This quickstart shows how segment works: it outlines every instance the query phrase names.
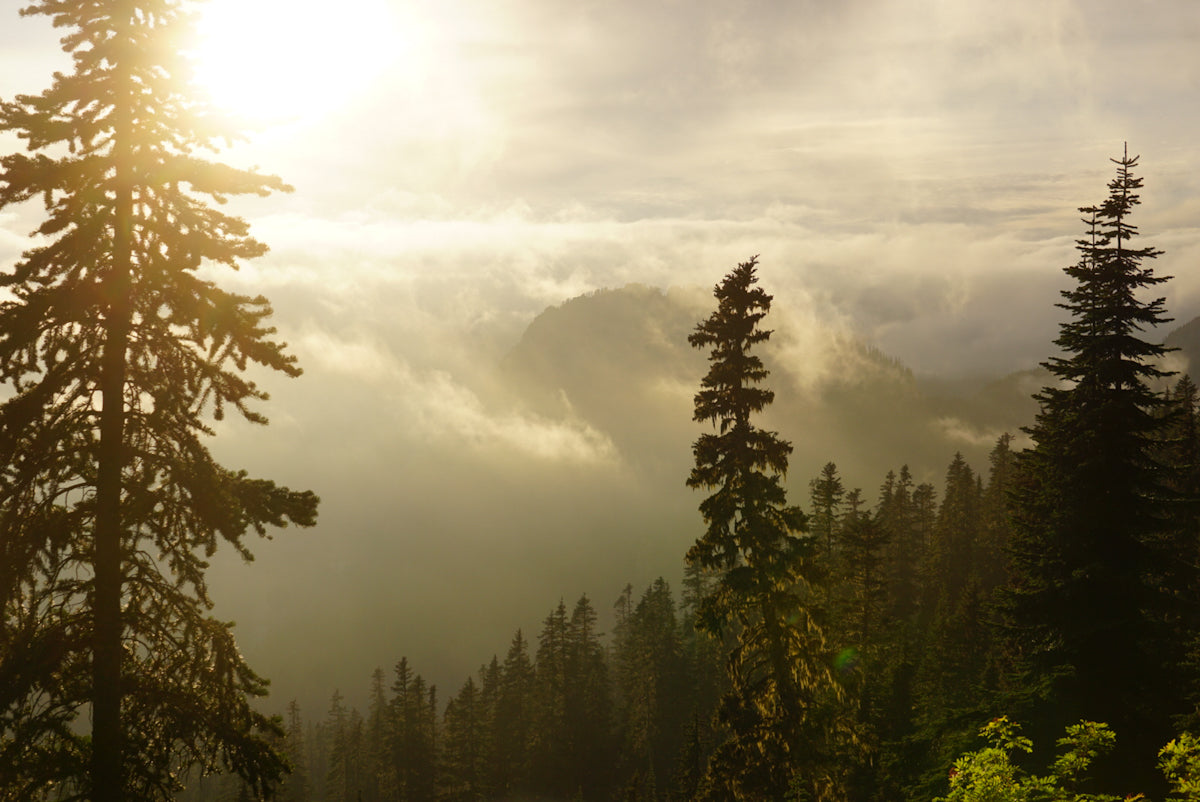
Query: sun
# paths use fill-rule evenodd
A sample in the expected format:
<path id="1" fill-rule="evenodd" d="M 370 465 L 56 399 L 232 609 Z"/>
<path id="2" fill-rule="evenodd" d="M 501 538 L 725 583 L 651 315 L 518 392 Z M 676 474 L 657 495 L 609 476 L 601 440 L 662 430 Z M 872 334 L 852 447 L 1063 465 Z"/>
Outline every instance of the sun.
<path id="1" fill-rule="evenodd" d="M 411 24 L 404 25 L 389 0 L 340 0 L 336 3 L 308 3 L 295 0 L 208 0 L 198 5 L 197 40 L 193 61 L 197 86 L 213 103 L 251 126 L 268 125 L 329 115 L 391 70 L 413 68 L 420 49 Z"/>

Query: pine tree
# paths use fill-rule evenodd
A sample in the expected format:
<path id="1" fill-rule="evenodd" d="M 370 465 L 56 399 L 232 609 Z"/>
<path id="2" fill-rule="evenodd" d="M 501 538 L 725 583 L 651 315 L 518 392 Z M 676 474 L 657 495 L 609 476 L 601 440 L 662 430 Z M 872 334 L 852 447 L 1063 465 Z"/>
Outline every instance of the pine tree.
<path id="1" fill-rule="evenodd" d="M 284 752 L 290 766 L 289 775 L 282 785 L 279 795 L 280 802 L 307 802 L 310 792 L 305 737 L 300 707 L 296 700 L 292 700 L 287 707 L 285 731 Z"/>
<path id="2" fill-rule="evenodd" d="M 260 256 L 266 247 L 248 236 L 246 223 L 213 210 L 206 199 L 287 189 L 280 179 L 211 162 L 204 156 L 223 134 L 187 96 L 188 69 L 175 44 L 190 20 L 179 0 L 136 0 L 100 4 L 78 0 L 39 0 L 23 12 L 50 16 L 65 31 L 62 48 L 74 58 L 74 72 L 56 75 L 48 91 L 0 103 L 0 129 L 24 139 L 28 152 L 0 160 L 0 208 L 41 198 L 48 216 L 35 233 L 41 238 L 0 281 L 9 299 L 0 304 L 0 379 L 12 392 L 0 408 L 0 575 L 5 650 L 0 674 L 17 674 L 2 700 L 0 725 L 21 740 L 4 755 L 25 755 L 4 777 L 31 795 L 51 777 L 100 801 L 168 798 L 176 789 L 175 768 L 182 763 L 234 770 L 260 794 L 279 783 L 284 763 L 268 741 L 278 728 L 248 704 L 266 689 L 234 646 L 230 624 L 212 619 L 204 574 L 207 559 L 222 540 L 248 557 L 243 535 L 273 526 L 314 523 L 317 499 L 217 465 L 203 439 L 213 432 L 205 418 L 231 407 L 252 423 L 266 421 L 251 405 L 267 396 L 241 374 L 251 362 L 294 377 L 300 371 L 265 322 L 272 312 L 266 299 L 227 294 L 200 273 L 200 268 Z M 79 738 L 71 724 L 90 709 L 91 738 Z"/>
<path id="3" fill-rule="evenodd" d="M 532 777 L 537 789 L 544 793 L 563 796 L 573 795 L 575 788 L 570 771 L 571 753 L 567 704 L 570 663 L 569 650 L 569 619 L 565 602 L 561 599 L 559 604 L 544 620 L 538 639 L 535 667 L 535 720 L 532 755 Z"/>
<path id="4" fill-rule="evenodd" d="M 810 518 L 811 533 L 819 540 L 821 553 L 827 564 L 833 560 L 835 545 L 835 535 L 842 502 L 845 491 L 836 466 L 832 461 L 823 466 L 820 476 L 810 481 L 810 491 L 812 511 Z"/>
<path id="5" fill-rule="evenodd" d="M 965 590 L 977 573 L 977 554 L 981 499 L 976 476 L 961 454 L 957 452 L 947 469 L 944 493 L 933 530 L 933 539 L 925 553 L 924 588 L 926 619 L 936 616 L 938 606 L 955 607 Z"/>
<path id="6" fill-rule="evenodd" d="M 1137 231 L 1130 220 L 1142 181 L 1133 174 L 1138 157 L 1122 156 L 1103 205 L 1082 208 L 1087 233 L 1077 244 L 1080 260 L 1065 270 L 1076 285 L 1062 293 L 1070 319 L 1061 325 L 1056 343 L 1063 353 L 1044 364 L 1058 382 L 1035 396 L 1041 407 L 1030 433 L 1035 445 L 1019 455 L 1011 586 L 1006 595 L 1007 632 L 1027 674 L 1018 684 L 1037 688 L 1052 701 L 1039 707 L 1040 738 L 1082 718 L 1108 722 L 1121 736 L 1115 752 L 1100 770 L 1134 790 L 1154 785 L 1154 750 L 1170 735 L 1169 716 L 1181 712 L 1173 683 L 1164 681 L 1179 661 L 1178 645 L 1158 622 L 1173 619 L 1181 589 L 1165 581 L 1175 533 L 1163 531 L 1170 518 L 1168 476 L 1153 455 L 1162 433 L 1164 399 L 1150 387 L 1166 375 L 1156 364 L 1168 349 L 1143 338 L 1142 332 L 1166 322 L 1164 299 L 1142 300 L 1138 293 L 1166 281 L 1144 263 L 1161 253 L 1152 247 L 1132 247 Z"/>
<path id="7" fill-rule="evenodd" d="M 414 802 L 435 798 L 437 783 L 437 717 L 436 687 L 427 685 L 421 675 L 414 673 L 406 658 L 402 657 L 395 667 L 391 701 L 391 724 L 388 729 L 395 787 L 395 799 L 399 802 Z"/>
<path id="8" fill-rule="evenodd" d="M 694 348 L 710 348 L 710 367 L 695 398 L 694 420 L 713 424 L 717 432 L 702 434 L 693 446 L 695 464 L 687 485 L 715 491 L 699 505 L 707 529 L 687 553 L 689 562 L 724 572 L 714 592 L 702 602 L 701 625 L 714 633 L 735 632 L 737 641 L 726 662 L 733 689 L 722 704 L 721 717 L 730 734 L 709 762 L 713 796 L 736 799 L 783 798 L 800 782 L 807 792 L 832 798 L 839 796 L 840 769 L 833 764 L 835 734 L 823 707 L 841 694 L 827 658 L 824 636 L 806 603 L 813 546 L 809 539 L 801 536 L 806 520 L 798 507 L 788 506 L 782 482 L 792 447 L 773 432 L 760 429 L 751 419 L 773 400 L 773 392 L 758 385 L 770 374 L 751 349 L 767 340 L 772 332 L 758 328 L 769 309 L 772 297 L 756 286 L 756 258 L 738 265 L 714 290 L 719 308 L 688 337 Z"/>
<path id="9" fill-rule="evenodd" d="M 501 684 L 498 694 L 493 738 L 496 744 L 496 791 L 503 799 L 529 789 L 531 766 L 531 744 L 533 736 L 534 714 L 535 671 L 529 656 L 528 643 L 519 629 L 515 634 L 503 663 Z"/>
<path id="10" fill-rule="evenodd" d="M 1015 472 L 1015 455 L 1011 448 L 1012 437 L 1007 433 L 1000 436 L 989 456 L 990 470 L 988 483 L 982 498 L 979 562 L 980 577 L 983 589 L 989 593 L 1006 583 L 1008 576 L 1008 550 L 1011 539 L 1011 523 L 1010 498 L 1014 488 Z"/>
<path id="11" fill-rule="evenodd" d="M 692 699 L 687 690 L 683 646 L 674 601 L 668 584 L 660 577 L 645 592 L 629 616 L 624 634 L 613 649 L 612 661 L 617 679 L 615 683 L 622 737 L 621 754 L 626 762 L 622 780 L 627 790 L 625 798 L 656 799 L 654 788 L 667 785 L 679 761 L 685 727 L 691 719 Z"/>
<path id="12" fill-rule="evenodd" d="M 394 762 L 390 759 L 389 746 L 392 738 L 393 720 L 389 703 L 386 695 L 385 672 L 377 667 L 372 674 L 369 696 L 368 714 L 366 723 L 364 760 L 365 764 L 363 798 L 362 802 L 382 802 L 393 798 L 396 786 Z"/>
<path id="13" fill-rule="evenodd" d="M 486 722 L 479 689 L 473 678 L 468 678 L 457 695 L 448 702 L 444 716 L 444 783 L 443 799 L 466 802 L 482 798 L 485 779 L 485 754 Z"/>

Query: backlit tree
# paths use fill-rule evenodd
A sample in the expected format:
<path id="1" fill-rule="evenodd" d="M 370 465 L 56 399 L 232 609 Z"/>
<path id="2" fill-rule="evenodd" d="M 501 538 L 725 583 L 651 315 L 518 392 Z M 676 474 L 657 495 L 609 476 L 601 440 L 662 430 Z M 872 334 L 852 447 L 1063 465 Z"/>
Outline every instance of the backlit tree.
<path id="1" fill-rule="evenodd" d="M 707 528 L 688 553 L 689 562 L 722 572 L 715 589 L 701 603 L 699 625 L 715 633 L 732 633 L 737 638 L 726 662 L 732 685 L 719 714 L 730 735 L 710 759 L 710 796 L 722 799 L 781 799 L 798 789 L 826 798 L 840 797 L 838 769 L 831 760 L 837 725 L 823 713 L 840 694 L 820 627 L 805 602 L 813 593 L 808 583 L 814 544 L 802 535 L 806 519 L 798 507 L 788 506 L 782 481 L 792 447 L 775 433 L 759 428 L 752 418 L 774 400 L 774 392 L 758 385 L 770 374 L 753 350 L 772 334 L 758 327 L 773 298 L 756 285 L 756 258 L 738 265 L 714 290 L 718 309 L 688 337 L 693 347 L 709 349 L 710 367 L 695 398 L 694 420 L 711 423 L 717 431 L 700 435 L 692 448 L 696 460 L 687 485 L 713 491 L 699 506 Z"/>
<path id="2" fill-rule="evenodd" d="M 249 669 L 234 644 L 230 624 L 212 619 L 205 578 L 207 560 L 222 541 L 249 558 L 244 535 L 274 526 L 314 524 L 317 499 L 216 464 L 206 445 L 212 420 L 232 408 L 252 423 L 266 423 L 253 404 L 267 396 L 243 375 L 251 363 L 295 377 L 300 371 L 266 322 L 272 312 L 266 298 L 228 294 L 209 279 L 217 265 L 232 266 L 266 252 L 242 221 L 212 208 L 230 195 L 288 189 L 279 179 L 209 160 L 222 134 L 190 97 L 188 65 L 180 44 L 191 20 L 179 0 L 38 0 L 21 13 L 51 16 L 75 65 L 40 95 L 24 95 L 0 104 L 0 129 L 25 139 L 26 151 L 0 160 L 0 208 L 40 198 L 47 214 L 28 250 L 0 279 L 0 379 L 9 389 L 0 411 L 0 596 L 4 609 L 0 646 L 0 686 L 0 777 L 28 799 L 54 784 L 56 793 L 104 802 L 171 797 L 180 765 L 233 771 L 262 793 L 279 780 L 285 765 L 266 737 L 280 728 L 251 708 L 250 698 L 265 692 L 265 681 Z M 90 740 L 72 726 L 87 711 L 92 719 Z"/>

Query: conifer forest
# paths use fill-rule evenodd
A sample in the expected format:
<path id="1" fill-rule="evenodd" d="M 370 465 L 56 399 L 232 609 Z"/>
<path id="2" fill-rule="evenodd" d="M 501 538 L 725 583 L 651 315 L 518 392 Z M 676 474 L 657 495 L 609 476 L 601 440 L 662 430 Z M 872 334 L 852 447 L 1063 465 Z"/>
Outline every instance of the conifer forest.
<path id="1" fill-rule="evenodd" d="M 287 412 L 268 398 L 267 381 L 305 382 L 297 356 L 275 326 L 269 298 L 227 290 L 230 275 L 268 252 L 226 200 L 293 192 L 283 178 L 220 160 L 240 131 L 192 94 L 189 62 L 172 38 L 192 24 L 191 4 L 177 0 L 33 0 L 21 16 L 50 18 L 72 63 L 40 93 L 0 98 L 0 132 L 19 147 L 0 155 L 0 209 L 38 215 L 20 256 L 0 272 L 0 802 L 549 802 L 790 800 L 795 802 L 1200 800 L 1200 392 L 1164 336 L 1172 324 L 1154 231 L 1139 231 L 1143 167 L 1131 146 L 1112 154 L 1106 184 L 1078 202 L 1073 264 L 1059 265 L 1066 290 L 1043 299 L 1060 320 L 1030 394 L 1031 417 L 991 440 L 986 464 L 949 450 L 940 479 L 927 482 L 902 453 L 882 476 L 848 476 L 838 466 L 842 455 L 886 444 L 835 443 L 820 470 L 798 476 L 794 444 L 812 435 L 805 418 L 770 416 L 796 385 L 777 381 L 771 254 L 748 255 L 719 278 L 681 345 L 705 364 L 692 385 L 691 469 L 676 476 L 696 502 L 690 546 L 660 579 L 546 600 L 541 625 L 494 633 L 500 648 L 451 688 L 437 685 L 399 642 L 390 666 L 357 665 L 360 688 L 327 688 L 323 708 L 276 697 L 245 655 L 208 581 L 215 554 L 250 558 L 265 540 L 318 525 L 319 496 L 229 463 L 219 446 L 231 419 L 260 427 Z M 437 609 L 406 612 L 439 620 Z M 455 621 L 438 623 L 450 641 Z"/>

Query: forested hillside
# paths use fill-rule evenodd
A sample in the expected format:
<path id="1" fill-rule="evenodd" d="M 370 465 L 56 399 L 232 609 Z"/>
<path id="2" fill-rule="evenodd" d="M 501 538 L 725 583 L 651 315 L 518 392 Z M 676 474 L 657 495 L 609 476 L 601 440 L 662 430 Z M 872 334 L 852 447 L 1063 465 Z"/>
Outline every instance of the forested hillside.
<path id="1" fill-rule="evenodd" d="M 370 704 L 366 710 L 348 709 L 337 690 L 325 710 L 287 709 L 285 749 L 296 769 L 283 788 L 283 800 L 357 800 L 431 799 L 434 788 L 447 799 L 654 799 L 692 799 L 718 737 L 712 717 L 727 686 L 721 642 L 696 630 L 697 605 L 713 584 L 712 575 L 693 568 L 674 586 L 662 578 L 647 588 L 615 588 L 608 600 L 581 598 L 551 604 L 539 632 L 514 632 L 508 652 L 481 658 L 480 670 L 457 688 L 433 689 L 407 659 L 363 676 Z M 992 714 L 980 692 L 1000 660 L 988 637 L 989 593 L 1004 580 L 1003 547 L 1009 535 L 1002 501 L 1012 482 L 1013 455 L 1006 435 L 995 445 L 989 465 L 978 472 L 955 455 L 940 485 L 914 484 L 906 466 L 899 466 L 868 490 L 846 487 L 833 462 L 810 481 L 806 500 L 818 579 L 809 600 L 825 628 L 827 657 L 850 695 L 847 703 L 870 758 L 845 764 L 857 789 L 888 789 L 881 799 L 940 788 L 950 759 L 972 743 L 976 728 Z M 234 780 L 209 779 L 194 784 L 185 801 L 237 799 Z M 616 624 L 611 632 L 596 631 L 597 606 L 613 607 Z"/>

